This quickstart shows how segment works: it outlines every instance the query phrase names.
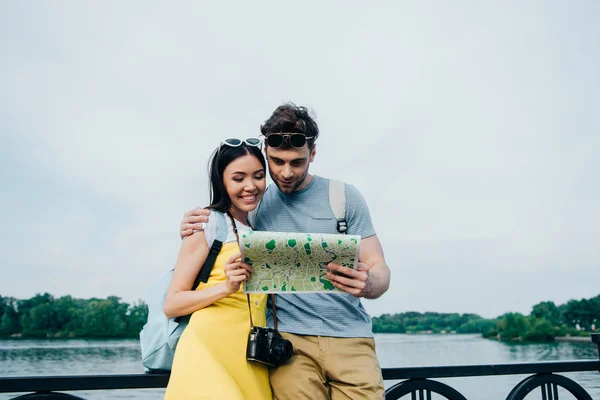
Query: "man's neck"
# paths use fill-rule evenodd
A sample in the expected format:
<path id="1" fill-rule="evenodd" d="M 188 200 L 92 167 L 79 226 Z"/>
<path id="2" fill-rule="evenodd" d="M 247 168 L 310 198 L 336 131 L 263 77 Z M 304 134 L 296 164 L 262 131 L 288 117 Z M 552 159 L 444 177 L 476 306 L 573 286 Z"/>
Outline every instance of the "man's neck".
<path id="1" fill-rule="evenodd" d="M 310 174 L 307 174 L 307 175 L 303 182 L 302 183 L 294 192 L 298 192 L 306 188 L 311 182 L 313 178 L 314 177 Z"/>

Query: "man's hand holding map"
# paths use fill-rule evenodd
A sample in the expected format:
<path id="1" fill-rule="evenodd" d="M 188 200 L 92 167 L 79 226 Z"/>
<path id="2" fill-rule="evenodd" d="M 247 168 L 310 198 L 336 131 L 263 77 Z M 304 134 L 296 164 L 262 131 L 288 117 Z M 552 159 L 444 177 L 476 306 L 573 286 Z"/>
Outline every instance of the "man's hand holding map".
<path id="1" fill-rule="evenodd" d="M 353 235 L 305 233 L 252 231 L 243 233 L 240 237 L 240 246 L 242 250 L 243 260 L 253 268 L 253 272 L 244 286 L 244 293 L 293 293 L 297 292 L 312 293 L 330 292 L 337 293 L 343 292 L 333 286 L 325 276 L 328 271 L 327 264 L 333 263 L 356 270 L 360 246 L 360 236 Z"/>

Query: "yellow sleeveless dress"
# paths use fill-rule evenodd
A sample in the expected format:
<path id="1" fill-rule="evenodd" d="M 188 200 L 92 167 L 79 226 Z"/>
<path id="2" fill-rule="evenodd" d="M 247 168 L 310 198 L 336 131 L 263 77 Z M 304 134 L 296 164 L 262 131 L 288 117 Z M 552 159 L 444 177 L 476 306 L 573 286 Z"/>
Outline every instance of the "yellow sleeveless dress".
<path id="1" fill-rule="evenodd" d="M 250 321 L 246 294 L 241 290 L 230 295 L 209 306 L 194 312 L 187 327 L 178 342 L 171 373 L 165 396 L 165 400 L 272 400 L 268 368 L 259 364 L 248 362 L 246 358 L 247 339 L 250 328 Z M 223 268 L 227 260 L 240 250 L 236 242 L 224 243 L 217 258 L 207 283 L 201 283 L 197 290 L 212 286 L 226 280 Z M 266 295 L 250 295 L 253 323 L 258 326 L 266 326 Z"/>

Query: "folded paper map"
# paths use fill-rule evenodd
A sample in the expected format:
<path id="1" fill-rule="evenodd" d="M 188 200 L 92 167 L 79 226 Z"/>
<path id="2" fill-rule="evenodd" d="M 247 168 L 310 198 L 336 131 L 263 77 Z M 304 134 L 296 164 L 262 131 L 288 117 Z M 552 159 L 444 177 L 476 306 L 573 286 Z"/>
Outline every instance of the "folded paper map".
<path id="1" fill-rule="evenodd" d="M 240 238 L 243 260 L 253 267 L 253 272 L 244 286 L 244 293 L 290 293 L 299 292 L 308 293 L 341 292 L 324 276 L 327 272 L 327 265 L 331 262 L 350 268 L 356 269 L 360 245 L 360 236 L 353 235 L 254 231 L 243 233 Z"/>

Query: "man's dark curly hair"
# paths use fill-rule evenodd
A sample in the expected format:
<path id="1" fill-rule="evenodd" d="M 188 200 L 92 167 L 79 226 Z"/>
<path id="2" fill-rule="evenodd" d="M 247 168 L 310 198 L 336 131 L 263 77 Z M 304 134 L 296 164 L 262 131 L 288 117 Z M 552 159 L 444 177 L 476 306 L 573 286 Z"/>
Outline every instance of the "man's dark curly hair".
<path id="1" fill-rule="evenodd" d="M 314 119 L 314 113 L 310 112 L 306 107 L 297 106 L 293 103 L 289 102 L 278 107 L 269 118 L 265 122 L 261 127 L 261 132 L 265 137 L 272 133 L 298 133 L 306 135 L 309 148 L 312 148 L 319 134 L 319 129 Z"/>

